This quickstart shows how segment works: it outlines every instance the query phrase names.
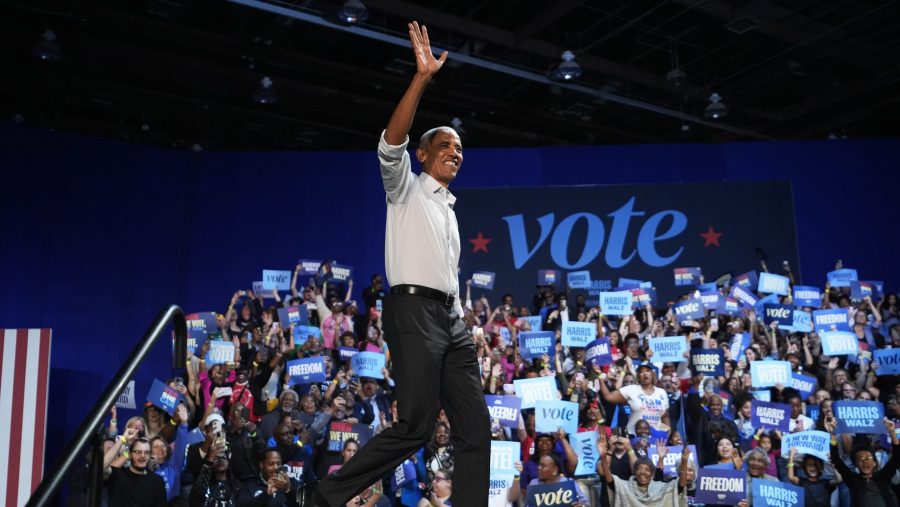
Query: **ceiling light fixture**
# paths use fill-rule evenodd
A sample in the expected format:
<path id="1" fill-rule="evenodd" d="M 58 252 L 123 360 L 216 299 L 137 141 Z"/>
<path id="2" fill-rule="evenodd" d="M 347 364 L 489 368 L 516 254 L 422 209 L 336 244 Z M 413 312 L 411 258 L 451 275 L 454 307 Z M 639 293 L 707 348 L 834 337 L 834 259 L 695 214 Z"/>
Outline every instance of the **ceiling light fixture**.
<path id="1" fill-rule="evenodd" d="M 340 20 L 349 24 L 354 24 L 361 23 L 367 20 L 369 16 L 369 12 L 368 10 L 361 0 L 347 0 L 338 11 L 338 16 Z"/>
<path id="2" fill-rule="evenodd" d="M 268 76 L 264 76 L 260 81 L 260 85 L 252 96 L 252 100 L 260 104 L 271 104 L 278 101 L 278 96 L 273 87 L 273 81 Z"/>
<path id="3" fill-rule="evenodd" d="M 715 92 L 709 97 L 710 103 L 706 108 L 704 114 L 705 118 L 716 119 L 714 120 L 720 119 L 728 114 L 728 108 L 725 104 L 721 102 L 721 97 Z"/>
<path id="4" fill-rule="evenodd" d="M 57 61 L 63 58 L 62 50 L 56 42 L 56 37 L 54 32 L 48 29 L 41 35 L 41 39 L 35 45 L 32 50 L 32 53 L 35 58 L 45 61 Z"/>
<path id="5" fill-rule="evenodd" d="M 462 120 L 458 117 L 453 117 L 450 123 L 452 127 L 457 133 L 461 139 L 465 139 L 467 137 L 467 133 L 463 125 Z"/>
<path id="6" fill-rule="evenodd" d="M 561 54 L 562 61 L 551 74 L 551 78 L 562 81 L 569 81 L 580 78 L 583 73 L 583 69 L 575 60 L 575 56 L 571 51 L 567 50 Z"/>

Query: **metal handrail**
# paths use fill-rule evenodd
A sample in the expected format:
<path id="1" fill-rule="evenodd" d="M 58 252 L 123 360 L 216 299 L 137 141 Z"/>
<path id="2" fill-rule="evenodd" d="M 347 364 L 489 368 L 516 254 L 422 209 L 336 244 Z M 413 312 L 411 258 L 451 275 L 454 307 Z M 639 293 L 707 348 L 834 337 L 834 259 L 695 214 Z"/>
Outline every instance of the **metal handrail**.
<path id="1" fill-rule="evenodd" d="M 79 452 L 94 437 L 94 450 L 92 454 L 91 479 L 89 489 L 88 505 L 99 506 L 100 491 L 102 480 L 102 459 L 103 451 L 102 442 L 98 439 L 101 423 L 107 412 L 111 409 L 128 382 L 171 321 L 174 327 L 175 342 L 173 364 L 177 366 L 184 365 L 186 361 L 187 328 L 185 314 L 178 305 L 172 305 L 162 310 L 140 340 L 99 399 L 77 430 L 74 437 L 64 449 L 51 470 L 46 474 L 26 505 L 28 507 L 48 506 L 51 499 L 76 461 L 82 456 Z"/>

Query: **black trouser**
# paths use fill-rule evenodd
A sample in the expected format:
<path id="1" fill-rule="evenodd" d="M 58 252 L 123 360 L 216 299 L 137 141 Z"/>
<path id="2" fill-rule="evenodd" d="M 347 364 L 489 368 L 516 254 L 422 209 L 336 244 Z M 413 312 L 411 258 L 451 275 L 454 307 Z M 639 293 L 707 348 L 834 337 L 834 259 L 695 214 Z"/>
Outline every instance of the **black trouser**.
<path id="1" fill-rule="evenodd" d="M 384 335 L 389 347 L 392 361 L 399 420 L 376 436 L 339 470 L 319 483 L 318 492 L 332 507 L 340 505 L 384 477 L 431 439 L 440 406 L 444 409 L 451 425 L 451 434 L 455 449 L 452 499 L 454 504 L 465 507 L 486 507 L 488 499 L 490 448 L 490 418 L 485 401 L 473 342 L 462 320 L 440 303 L 417 295 L 391 294 L 385 298 L 383 315 Z"/>

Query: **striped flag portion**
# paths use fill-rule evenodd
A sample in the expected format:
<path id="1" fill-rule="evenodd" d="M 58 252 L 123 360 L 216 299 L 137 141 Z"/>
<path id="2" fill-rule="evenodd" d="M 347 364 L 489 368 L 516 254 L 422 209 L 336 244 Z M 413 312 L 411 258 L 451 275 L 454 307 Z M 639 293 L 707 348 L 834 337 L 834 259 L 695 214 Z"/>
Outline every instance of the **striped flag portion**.
<path id="1" fill-rule="evenodd" d="M 2 360 L 0 372 L 0 503 L 6 506 L 20 506 L 25 504 L 41 480 L 43 473 L 50 363 L 51 329 L 3 329 L 0 344 L 0 356 Z"/>

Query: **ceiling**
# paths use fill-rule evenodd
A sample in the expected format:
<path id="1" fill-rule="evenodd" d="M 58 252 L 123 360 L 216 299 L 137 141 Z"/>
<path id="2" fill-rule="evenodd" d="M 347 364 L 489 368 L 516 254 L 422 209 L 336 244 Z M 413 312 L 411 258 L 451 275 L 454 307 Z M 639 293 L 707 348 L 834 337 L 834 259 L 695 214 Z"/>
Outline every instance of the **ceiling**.
<path id="1" fill-rule="evenodd" d="M 414 132 L 461 118 L 468 147 L 818 139 L 832 137 L 898 137 L 900 129 L 900 7 L 897 0 L 743 0 L 529 1 L 367 0 L 370 18 L 353 32 L 336 20 L 341 1 L 266 1 L 265 9 L 287 8 L 299 15 L 291 17 L 225 0 L 0 0 L 0 59 L 5 75 L 0 81 L 0 117 L 30 125 L 178 149 L 233 150 L 370 150 L 414 71 L 410 49 L 390 42 L 406 38 L 406 22 L 415 18 L 428 26 L 433 46 L 450 50 L 448 63 L 434 79 L 420 106 Z M 579 80 L 560 84 L 546 79 L 568 48 L 585 71 Z M 32 51 L 46 29 L 53 30 L 64 57 L 57 61 L 40 61 Z M 263 75 L 272 78 L 279 101 L 263 105 L 250 100 Z M 710 121 L 702 115 L 715 91 L 730 110 L 724 118 Z M 677 66 L 687 75 L 679 86 L 666 75 Z"/>

